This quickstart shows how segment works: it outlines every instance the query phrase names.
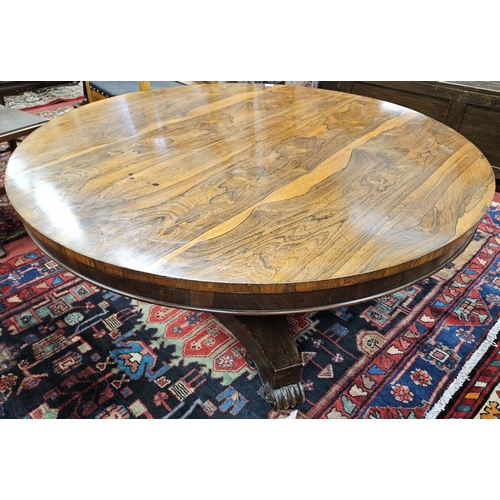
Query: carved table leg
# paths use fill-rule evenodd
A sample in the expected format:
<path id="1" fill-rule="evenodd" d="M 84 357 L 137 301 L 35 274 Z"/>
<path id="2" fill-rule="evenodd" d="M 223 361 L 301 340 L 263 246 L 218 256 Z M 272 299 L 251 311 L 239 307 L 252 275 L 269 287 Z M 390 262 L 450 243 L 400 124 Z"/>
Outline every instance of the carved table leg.
<path id="1" fill-rule="evenodd" d="M 304 390 L 301 381 L 302 370 L 303 366 L 300 355 L 295 345 L 285 316 L 236 316 L 219 313 L 215 315 L 234 335 L 244 346 L 249 356 L 255 364 L 263 385 L 265 400 L 276 410 L 282 410 L 292 408 L 305 401 Z"/>

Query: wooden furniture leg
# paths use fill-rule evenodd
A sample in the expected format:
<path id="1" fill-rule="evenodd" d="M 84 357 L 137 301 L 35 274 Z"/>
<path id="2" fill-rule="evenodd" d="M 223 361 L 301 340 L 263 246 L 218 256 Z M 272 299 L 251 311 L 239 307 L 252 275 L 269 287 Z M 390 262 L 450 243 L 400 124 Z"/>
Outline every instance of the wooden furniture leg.
<path id="1" fill-rule="evenodd" d="M 267 316 L 236 316 L 228 314 L 218 313 L 214 315 L 225 325 L 244 346 L 250 359 L 255 364 L 263 385 L 265 399 L 274 410 L 286 410 L 304 402 L 305 396 L 301 380 L 303 364 L 290 332 L 285 315 Z"/>

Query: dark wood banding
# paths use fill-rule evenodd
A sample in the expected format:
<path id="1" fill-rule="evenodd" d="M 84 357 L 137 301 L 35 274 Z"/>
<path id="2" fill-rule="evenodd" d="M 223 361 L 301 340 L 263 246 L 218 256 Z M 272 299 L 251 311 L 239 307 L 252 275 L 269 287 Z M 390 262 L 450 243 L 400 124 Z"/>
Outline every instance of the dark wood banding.
<path id="1" fill-rule="evenodd" d="M 215 313 L 226 313 L 250 315 L 274 315 L 316 311 L 351 305 L 381 297 L 405 288 L 433 274 L 452 261 L 467 247 L 476 232 L 474 227 L 470 233 L 447 252 L 430 261 L 401 273 L 363 283 L 312 292 L 297 292 L 277 294 L 228 294 L 213 292 L 194 291 L 187 289 L 159 285 L 155 283 L 144 283 L 126 276 L 114 276 L 97 272 L 95 268 L 79 263 L 78 268 L 72 267 L 65 262 L 64 255 L 47 247 L 27 228 L 28 233 L 41 249 L 54 260 L 73 273 L 99 286 L 136 299 L 171 307 L 178 307 L 193 310 L 211 311 Z"/>

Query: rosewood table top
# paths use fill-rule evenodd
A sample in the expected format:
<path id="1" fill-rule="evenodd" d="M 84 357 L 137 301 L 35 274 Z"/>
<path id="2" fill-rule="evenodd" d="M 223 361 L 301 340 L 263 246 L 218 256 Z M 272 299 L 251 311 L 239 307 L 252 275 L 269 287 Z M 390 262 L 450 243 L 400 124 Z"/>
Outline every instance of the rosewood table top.
<path id="1" fill-rule="evenodd" d="M 47 123 L 30 135 L 10 158 L 6 176 L 7 195 L 35 241 L 58 262 L 86 278 L 130 296 L 182 308 L 262 315 L 320 309 L 386 294 L 435 272 L 465 248 L 493 199 L 495 182 L 491 167 L 480 151 L 461 135 L 442 124 L 419 113 L 386 102 L 319 89 L 238 84 L 188 86 L 134 93 L 83 106 Z"/>

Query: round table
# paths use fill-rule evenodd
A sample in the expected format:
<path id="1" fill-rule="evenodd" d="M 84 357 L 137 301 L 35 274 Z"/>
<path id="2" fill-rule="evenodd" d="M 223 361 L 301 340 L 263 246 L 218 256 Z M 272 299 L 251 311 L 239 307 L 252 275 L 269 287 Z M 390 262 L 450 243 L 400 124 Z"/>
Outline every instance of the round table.
<path id="1" fill-rule="evenodd" d="M 268 401 L 277 409 L 294 406 L 305 397 L 300 381 L 302 362 L 287 327 L 285 314 L 324 309 L 355 303 L 391 293 L 436 272 L 465 249 L 492 200 L 496 184 L 491 168 L 481 151 L 454 130 L 414 111 L 387 102 L 320 89 L 240 84 L 210 84 L 138 92 L 85 105 L 47 123 L 29 136 L 10 158 L 6 175 L 6 192 L 32 238 L 53 259 L 80 276 L 121 294 L 164 305 L 213 312 L 241 341 L 258 368 Z"/>

